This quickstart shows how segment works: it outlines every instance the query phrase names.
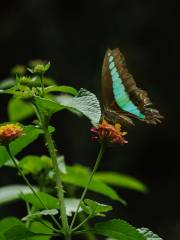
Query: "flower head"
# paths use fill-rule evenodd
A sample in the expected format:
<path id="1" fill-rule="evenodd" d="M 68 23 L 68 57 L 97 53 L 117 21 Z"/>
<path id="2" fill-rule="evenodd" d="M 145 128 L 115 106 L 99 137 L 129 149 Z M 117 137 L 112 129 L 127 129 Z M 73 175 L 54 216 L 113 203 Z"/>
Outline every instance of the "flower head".
<path id="1" fill-rule="evenodd" d="M 4 145 L 9 143 L 13 140 L 14 140 L 19 137 L 23 134 L 23 129 L 19 124 L 7 123 L 8 124 L 1 125 L 0 128 L 0 144 Z"/>
<path id="2" fill-rule="evenodd" d="M 36 60 L 30 63 L 31 67 L 27 69 L 30 71 L 30 72 L 38 75 L 40 74 L 44 74 L 50 67 L 50 62 L 47 63 L 47 64 L 44 62 L 40 60 Z"/>
<path id="3" fill-rule="evenodd" d="M 96 134 L 93 137 L 94 140 L 98 140 L 100 142 L 106 142 L 110 144 L 116 143 L 118 144 L 122 144 L 127 143 L 127 142 L 124 137 L 127 133 L 122 131 L 121 130 L 121 125 L 117 123 L 114 125 L 113 125 L 109 123 L 105 120 L 104 119 L 100 125 L 96 128 L 95 127 L 91 128 L 91 131 Z"/>

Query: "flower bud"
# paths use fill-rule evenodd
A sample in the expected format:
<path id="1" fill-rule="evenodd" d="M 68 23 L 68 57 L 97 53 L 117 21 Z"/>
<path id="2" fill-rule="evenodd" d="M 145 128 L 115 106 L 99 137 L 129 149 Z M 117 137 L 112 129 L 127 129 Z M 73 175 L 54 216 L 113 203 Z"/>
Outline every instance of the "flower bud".
<path id="1" fill-rule="evenodd" d="M 7 124 L 1 125 L 0 128 L 0 144 L 5 145 L 9 144 L 12 141 L 16 139 L 21 136 L 22 136 L 23 132 L 23 128 L 18 124 L 8 123 Z"/>

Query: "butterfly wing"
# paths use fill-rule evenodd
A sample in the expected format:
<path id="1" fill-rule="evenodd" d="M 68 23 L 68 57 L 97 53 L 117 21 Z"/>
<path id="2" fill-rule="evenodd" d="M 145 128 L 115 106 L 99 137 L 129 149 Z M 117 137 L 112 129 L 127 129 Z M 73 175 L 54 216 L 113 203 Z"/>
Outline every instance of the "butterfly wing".
<path id="1" fill-rule="evenodd" d="M 112 78 L 109 69 L 109 53 L 112 51 L 108 49 L 105 55 L 102 68 L 101 88 L 102 98 L 105 112 L 104 110 L 105 119 L 106 118 L 112 122 L 118 122 L 128 124 L 133 124 L 132 120 L 127 116 L 123 113 L 123 111 L 119 108 L 115 102 L 114 97 L 112 82 Z"/>
<path id="2" fill-rule="evenodd" d="M 146 91 L 142 90 L 136 86 L 136 83 L 133 77 L 128 71 L 126 63 L 124 57 L 121 52 L 117 49 L 112 50 L 108 49 L 105 56 L 103 65 L 102 74 L 102 90 L 103 100 L 105 104 L 105 108 L 117 111 L 118 110 L 119 114 L 123 114 L 130 117 L 137 118 L 150 124 L 155 124 L 161 121 L 162 116 L 159 114 L 158 110 L 152 108 L 152 104 L 148 96 Z"/>

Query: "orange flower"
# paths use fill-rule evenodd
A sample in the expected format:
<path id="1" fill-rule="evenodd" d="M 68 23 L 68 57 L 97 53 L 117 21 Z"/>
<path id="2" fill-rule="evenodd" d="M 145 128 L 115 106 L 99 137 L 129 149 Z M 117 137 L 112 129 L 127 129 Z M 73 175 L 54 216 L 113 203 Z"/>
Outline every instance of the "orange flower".
<path id="1" fill-rule="evenodd" d="M 23 129 L 19 124 L 7 123 L 9 124 L 1 125 L 0 128 L 0 144 L 4 145 L 9 143 L 13 140 L 14 140 L 19 137 L 23 134 Z"/>
<path id="2" fill-rule="evenodd" d="M 128 143 L 127 142 L 124 137 L 127 133 L 122 131 L 121 130 L 121 125 L 117 123 L 118 124 L 112 125 L 105 120 L 104 119 L 100 125 L 96 128 L 91 128 L 91 131 L 96 134 L 93 137 L 94 140 L 98 140 L 100 142 L 106 142 L 111 144 L 115 143 L 120 144 Z"/>

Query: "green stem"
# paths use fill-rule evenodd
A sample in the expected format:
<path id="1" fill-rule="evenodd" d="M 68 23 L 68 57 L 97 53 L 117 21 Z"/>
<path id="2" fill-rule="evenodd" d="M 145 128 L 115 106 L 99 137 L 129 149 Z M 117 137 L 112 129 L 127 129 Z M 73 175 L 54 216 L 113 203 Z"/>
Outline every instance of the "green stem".
<path id="1" fill-rule="evenodd" d="M 57 193 L 59 201 L 61 215 L 62 223 L 63 227 L 65 231 L 65 234 L 69 234 L 69 230 L 68 219 L 66 213 L 66 209 L 64 199 L 64 193 L 62 183 L 60 176 L 60 173 L 57 161 L 56 151 L 54 143 L 50 133 L 49 134 L 48 128 L 44 128 L 45 140 L 46 138 L 47 145 L 49 152 L 50 155 L 53 163 L 55 173 L 57 189 Z"/>
<path id="2" fill-rule="evenodd" d="M 70 232 L 67 215 L 66 214 L 66 210 L 64 198 L 64 194 L 63 187 L 60 175 L 60 173 L 57 161 L 57 157 L 56 153 L 57 151 L 53 140 L 51 134 L 48 129 L 48 125 L 44 118 L 44 117 L 36 104 L 33 104 L 35 108 L 42 127 L 44 131 L 44 134 L 47 145 L 48 150 L 53 163 L 55 174 L 56 181 L 57 193 L 59 201 L 59 205 L 61 216 L 62 224 L 64 231 L 65 235 L 69 236 Z"/>
<path id="3" fill-rule="evenodd" d="M 88 231 L 84 234 L 86 235 L 86 239 L 89 240 L 95 240 L 96 238 L 93 232 L 89 231 Z M 75 193 L 74 191 L 75 189 L 72 185 L 71 187 L 67 186 L 66 185 L 67 189 L 67 190 L 69 194 L 71 197 L 75 197 Z M 78 222 L 80 223 L 84 221 L 86 217 L 85 216 L 84 212 L 81 212 L 78 216 Z M 90 226 L 88 222 L 85 222 L 83 226 L 84 229 L 86 230 L 90 229 Z"/>
<path id="4" fill-rule="evenodd" d="M 54 232 L 61 233 L 61 231 L 56 229 L 56 228 L 53 227 L 47 224 L 45 224 L 47 223 L 41 220 L 38 220 L 39 222 L 48 228 L 54 231 Z"/>
<path id="5" fill-rule="evenodd" d="M 28 202 L 26 200 L 25 204 L 26 202 L 27 214 L 28 216 L 31 212 L 30 206 Z M 30 220 L 28 218 L 26 222 L 26 227 L 29 228 L 30 224 Z"/>
<path id="6" fill-rule="evenodd" d="M 68 234 L 65 238 L 65 240 L 71 240 L 71 233 L 69 236 Z"/>
<path id="7" fill-rule="evenodd" d="M 87 222 L 91 217 L 90 215 L 82 221 L 79 225 L 72 229 L 72 231 L 76 231 L 77 230 Z"/>
<path id="8" fill-rule="evenodd" d="M 96 238 L 94 233 L 90 231 L 87 231 L 85 234 L 87 239 L 90 240 L 95 240 Z M 85 222 L 83 227 L 85 231 L 86 230 L 89 230 L 90 228 L 90 224 L 87 222 Z M 84 215 L 84 214 L 82 211 L 81 214 L 78 215 L 80 221 L 83 222 L 85 218 Z"/>
<path id="9" fill-rule="evenodd" d="M 105 150 L 105 144 L 103 143 L 102 142 L 99 153 L 94 166 L 90 176 L 87 184 L 81 196 L 80 201 L 77 208 L 72 220 L 70 227 L 70 229 L 72 229 L 78 213 L 82 200 L 83 201 L 86 194 L 89 186 L 96 171 L 99 165 L 102 158 L 103 154 Z"/>
<path id="10" fill-rule="evenodd" d="M 41 73 L 40 76 L 41 87 L 42 93 L 42 97 L 44 97 L 44 86 L 43 77 L 43 73 Z"/>
<path id="11" fill-rule="evenodd" d="M 31 190 L 34 195 L 45 209 L 48 210 L 48 209 L 45 205 L 44 203 L 38 195 L 30 183 L 26 177 L 17 163 L 14 157 L 11 153 L 11 151 L 9 145 L 7 145 L 6 148 L 9 155 L 15 166 L 24 180 L 25 182 Z M 56 224 L 60 229 L 61 227 L 60 225 L 54 217 L 53 215 L 50 215 L 52 219 Z"/>

